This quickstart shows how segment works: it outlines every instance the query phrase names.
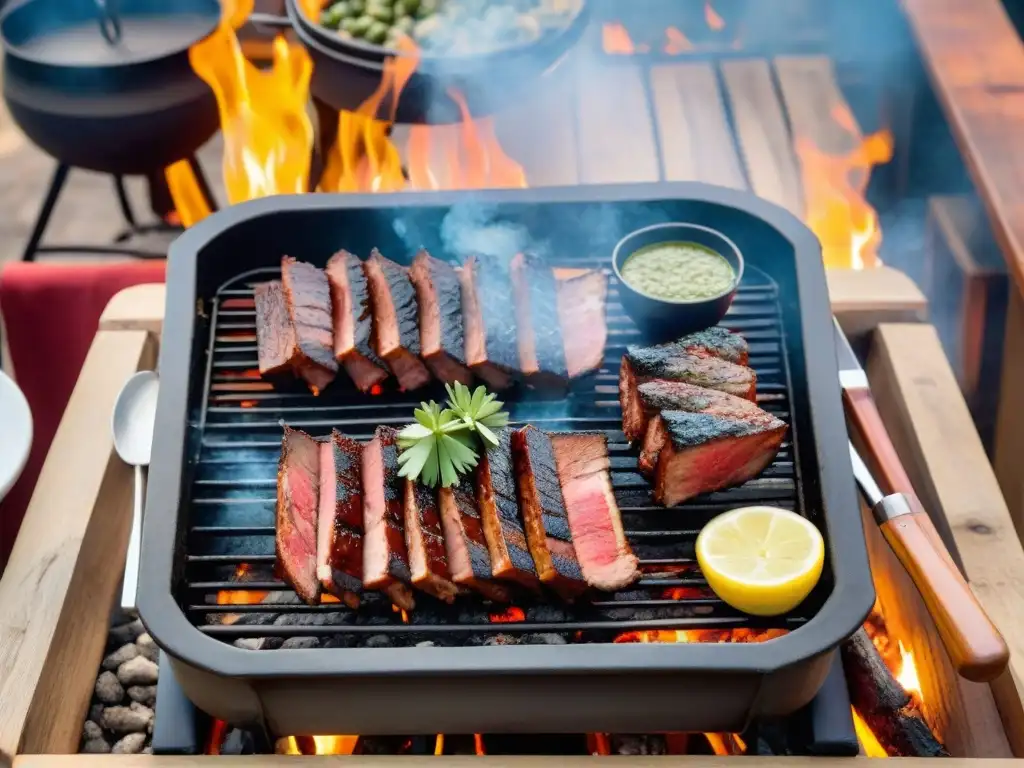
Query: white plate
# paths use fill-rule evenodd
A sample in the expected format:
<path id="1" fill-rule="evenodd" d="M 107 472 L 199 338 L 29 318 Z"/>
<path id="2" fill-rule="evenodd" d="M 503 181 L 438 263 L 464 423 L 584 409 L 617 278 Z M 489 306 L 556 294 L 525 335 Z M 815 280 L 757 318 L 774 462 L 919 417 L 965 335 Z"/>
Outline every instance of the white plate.
<path id="1" fill-rule="evenodd" d="M 1 501 L 17 480 L 27 460 L 33 436 L 31 412 L 23 394 L 17 386 L 4 372 L 0 370 L 0 499 Z"/>

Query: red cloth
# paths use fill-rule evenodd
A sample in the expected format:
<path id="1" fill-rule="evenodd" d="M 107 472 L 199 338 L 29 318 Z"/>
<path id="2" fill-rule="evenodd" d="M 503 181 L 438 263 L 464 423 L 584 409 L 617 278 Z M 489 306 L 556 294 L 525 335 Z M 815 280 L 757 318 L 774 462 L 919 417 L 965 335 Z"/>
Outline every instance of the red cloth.
<path id="1" fill-rule="evenodd" d="M 113 264 L 9 263 L 0 273 L 0 313 L 4 321 L 5 335 L 18 384 L 26 396 L 33 417 L 34 439 L 27 465 L 19 480 L 0 504 L 0 573 L 5 566 L 43 463 L 95 334 L 102 311 L 113 296 L 124 288 L 143 283 L 162 283 L 165 279 L 165 261 L 133 261 Z"/>

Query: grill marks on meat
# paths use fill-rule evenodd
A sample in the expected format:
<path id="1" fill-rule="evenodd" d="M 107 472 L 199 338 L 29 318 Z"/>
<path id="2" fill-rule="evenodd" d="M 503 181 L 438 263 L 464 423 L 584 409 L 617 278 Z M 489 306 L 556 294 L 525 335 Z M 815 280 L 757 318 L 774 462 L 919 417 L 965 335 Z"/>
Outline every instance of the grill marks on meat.
<path id="1" fill-rule="evenodd" d="M 640 577 L 638 562 L 629 545 L 611 485 L 606 438 L 600 434 L 577 433 L 551 435 L 551 441 L 574 546 L 584 578 L 589 585 L 600 590 L 613 591 L 629 586 Z"/>
<path id="2" fill-rule="evenodd" d="M 450 576 L 438 507 L 433 492 L 424 486 L 405 478 L 404 483 L 404 516 L 405 538 L 408 552 L 412 583 L 418 588 L 448 603 L 453 602 L 458 590 Z"/>
<path id="3" fill-rule="evenodd" d="M 756 397 L 756 375 L 752 369 L 718 358 L 699 355 L 683 351 L 671 345 L 663 345 L 656 347 L 628 347 L 624 360 L 631 368 L 632 374 L 637 383 L 655 379 L 678 381 L 721 391 L 753 401 Z M 620 367 L 620 381 L 622 375 Z"/>
<path id="4" fill-rule="evenodd" d="M 463 264 L 460 275 L 461 280 L 466 351 L 466 364 L 492 388 L 503 389 L 511 385 L 519 364 L 516 321 L 511 277 L 508 268 L 497 259 L 472 257 Z"/>
<path id="5" fill-rule="evenodd" d="M 458 485 L 450 488 L 440 488 L 438 499 L 450 574 L 455 583 L 469 588 L 492 600 L 506 603 L 510 598 L 509 589 L 492 580 L 492 566 L 480 512 L 472 485 L 467 478 L 463 478 Z"/>
<path id="6" fill-rule="evenodd" d="M 570 378 L 575 378 L 599 369 L 602 364 L 607 339 L 606 308 L 608 289 L 607 275 L 599 271 L 589 271 L 579 276 L 559 281 L 557 289 L 557 312 L 564 344 L 567 373 Z"/>
<path id="7" fill-rule="evenodd" d="M 465 364 L 465 335 L 463 329 L 462 291 L 458 272 L 448 263 L 434 258 L 425 250 L 421 250 L 414 260 L 409 274 L 415 289 L 419 312 L 419 319 L 421 356 L 435 376 L 446 383 L 460 382 L 467 385 L 471 382 L 472 376 Z"/>
<path id="8" fill-rule="evenodd" d="M 367 279 L 364 273 L 361 259 L 343 249 L 329 259 L 326 269 L 331 298 L 335 358 L 341 363 L 358 388 L 365 393 L 389 375 L 385 364 L 371 348 L 372 328 L 372 315 Z"/>
<path id="9" fill-rule="evenodd" d="M 658 459 L 655 477 L 654 499 L 667 506 L 673 506 L 700 494 L 743 483 L 759 474 L 774 459 L 786 432 L 786 423 L 763 411 L 742 417 L 733 417 L 708 413 L 691 413 L 680 411 L 662 411 L 660 418 L 666 432 L 666 440 Z"/>
<path id="10" fill-rule="evenodd" d="M 403 481 L 398 476 L 396 430 L 379 426 L 372 441 L 363 448 L 361 468 L 364 497 L 364 532 L 363 585 L 368 589 L 384 589 L 396 583 L 410 583 L 411 577 L 403 526 Z"/>
<path id="11" fill-rule="evenodd" d="M 519 254 L 512 260 L 511 269 L 518 334 L 519 366 L 522 373 L 539 386 L 559 387 L 565 385 L 568 374 L 557 303 L 557 283 L 553 270 L 536 256 Z"/>
<path id="12" fill-rule="evenodd" d="M 328 439 L 319 444 L 320 459 L 319 514 L 317 533 L 317 577 L 323 589 L 339 598 L 354 609 L 359 605 L 359 594 L 362 590 L 363 526 L 362 492 L 359 468 L 361 460 L 362 445 L 344 436 L 335 430 Z"/>
<path id="13" fill-rule="evenodd" d="M 749 362 L 749 345 L 743 336 L 720 326 L 713 327 L 685 336 L 675 342 L 671 342 L 668 346 L 673 346 L 686 353 L 709 357 L 716 357 L 740 365 L 746 366 Z"/>
<path id="14" fill-rule="evenodd" d="M 477 496 L 484 533 L 492 564 L 492 574 L 495 578 L 518 583 L 535 591 L 539 584 L 537 569 L 530 554 L 526 536 L 521 523 L 516 498 L 516 485 L 512 449 L 512 430 L 504 428 L 495 432 L 499 444 L 485 452 L 480 458 L 475 474 Z"/>
<path id="15" fill-rule="evenodd" d="M 295 351 L 291 356 L 292 364 L 297 374 L 306 381 L 313 393 L 317 394 L 333 380 L 338 369 L 333 350 L 333 329 L 330 291 L 326 275 L 323 271 L 310 264 L 298 261 L 285 255 L 282 259 L 282 286 L 285 303 L 295 336 Z"/>
<path id="16" fill-rule="evenodd" d="M 308 604 L 318 604 L 320 583 L 317 577 L 317 517 L 319 510 L 319 486 L 320 482 L 319 447 L 315 439 L 308 434 L 285 426 L 278 470 L 275 549 L 277 566 L 285 579 L 290 583 L 299 597 Z"/>
<path id="17" fill-rule="evenodd" d="M 541 581 L 566 600 L 572 600 L 585 590 L 586 586 L 572 541 L 569 522 L 556 468 L 551 439 L 543 432 L 529 425 L 514 432 L 512 440 L 520 506 L 530 551 Z"/>
<path id="18" fill-rule="evenodd" d="M 420 334 L 418 324 L 418 307 L 415 291 L 407 269 L 384 257 L 375 248 L 370 257 L 364 264 L 371 301 L 376 352 L 385 361 L 397 378 L 402 390 L 414 390 L 430 382 L 430 373 L 418 356 L 420 352 Z"/>

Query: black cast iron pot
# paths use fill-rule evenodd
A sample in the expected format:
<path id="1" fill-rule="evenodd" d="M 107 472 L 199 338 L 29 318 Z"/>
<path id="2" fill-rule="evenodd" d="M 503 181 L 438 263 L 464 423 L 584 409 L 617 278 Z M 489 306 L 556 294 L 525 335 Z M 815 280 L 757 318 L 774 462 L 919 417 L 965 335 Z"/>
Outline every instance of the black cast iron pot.
<path id="1" fill-rule="evenodd" d="M 220 121 L 212 90 L 192 71 L 188 57 L 189 46 L 211 34 L 218 22 L 220 11 L 218 0 L 120 0 L 108 7 L 102 0 L 25 0 L 8 5 L 0 19 L 0 35 L 4 48 L 4 98 L 16 123 L 33 142 L 57 160 L 74 166 L 111 174 L 144 174 L 190 156 L 216 132 Z"/>

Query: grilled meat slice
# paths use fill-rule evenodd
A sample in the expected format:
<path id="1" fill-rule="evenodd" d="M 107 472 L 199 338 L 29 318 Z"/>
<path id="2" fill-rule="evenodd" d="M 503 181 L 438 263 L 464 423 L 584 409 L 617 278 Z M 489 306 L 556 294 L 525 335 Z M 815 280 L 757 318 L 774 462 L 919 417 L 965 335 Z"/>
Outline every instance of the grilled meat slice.
<path id="1" fill-rule="evenodd" d="M 462 290 L 458 273 L 451 264 L 433 257 L 425 250 L 420 250 L 413 262 L 409 274 L 415 288 L 419 310 L 421 356 L 435 376 L 446 383 L 460 382 L 467 385 L 471 383 L 472 376 L 465 364 L 465 340 L 463 328 Z"/>
<path id="2" fill-rule="evenodd" d="M 667 344 L 687 353 L 707 357 L 716 357 L 736 364 L 745 366 L 749 364 L 749 347 L 744 337 L 721 326 L 715 326 L 688 335 Z"/>
<path id="3" fill-rule="evenodd" d="M 519 366 L 515 310 L 511 298 L 513 294 L 511 278 L 507 267 L 498 258 L 470 258 L 463 264 L 461 272 L 462 295 L 467 365 L 493 389 L 504 389 L 511 385 Z"/>
<path id="4" fill-rule="evenodd" d="M 363 532 L 362 488 L 359 470 L 362 448 L 359 443 L 344 436 L 335 430 L 330 437 L 320 443 L 319 516 L 317 531 L 317 577 L 323 589 L 336 596 L 352 608 L 358 608 L 362 588 Z"/>
<path id="5" fill-rule="evenodd" d="M 584 578 L 589 585 L 600 590 L 613 591 L 629 586 L 640 577 L 638 562 L 626 538 L 620 513 L 611 486 L 606 439 L 604 435 L 593 433 L 552 434 L 551 440 L 574 546 Z"/>
<path id="6" fill-rule="evenodd" d="M 275 547 L 277 567 L 282 576 L 294 589 L 297 595 L 308 604 L 317 604 L 320 592 L 320 584 L 317 578 L 317 517 L 319 509 L 320 455 L 317 440 L 305 433 L 285 426 L 278 470 Z"/>
<path id="7" fill-rule="evenodd" d="M 566 600 L 573 600 L 587 588 L 574 547 L 550 437 L 545 433 L 529 425 L 513 432 L 512 442 L 520 506 L 530 552 L 541 581 Z"/>
<path id="8" fill-rule="evenodd" d="M 368 392 L 375 385 L 384 381 L 389 374 L 385 364 L 372 349 L 372 313 L 368 286 L 361 259 L 343 249 L 330 258 L 325 269 L 330 288 L 334 337 L 334 355 L 361 391 Z"/>
<path id="9" fill-rule="evenodd" d="M 295 372 L 305 380 L 314 394 L 319 394 L 334 378 L 337 372 L 337 364 L 333 352 L 333 332 L 331 299 L 329 286 L 325 272 L 310 264 L 285 256 L 282 260 L 282 285 L 286 307 L 295 333 L 296 351 L 292 357 Z"/>
<path id="10" fill-rule="evenodd" d="M 378 427 L 372 440 L 363 448 L 361 468 L 362 475 L 365 534 L 364 538 L 363 583 L 366 589 L 384 589 L 396 583 L 409 584 L 412 578 L 409 565 L 403 525 L 403 481 L 398 475 L 397 431 L 391 428 Z"/>
<path id="11" fill-rule="evenodd" d="M 376 353 L 385 360 L 397 379 L 402 390 L 414 390 L 430 382 L 430 373 L 418 356 L 420 352 L 420 333 L 418 323 L 418 307 L 415 290 L 406 268 L 386 258 L 374 249 L 370 257 L 364 264 L 371 300 Z"/>
<path id="12" fill-rule="evenodd" d="M 568 377 L 575 378 L 597 370 L 601 367 L 607 339 L 606 306 L 608 291 L 608 279 L 604 273 L 594 270 L 572 278 L 559 281 L 557 297 L 558 314 L 564 346 Z"/>
<path id="13" fill-rule="evenodd" d="M 413 585 L 422 590 L 448 603 L 453 602 L 458 590 L 450 576 L 438 508 L 433 492 L 424 486 L 406 478 L 404 482 L 404 516 L 405 536 Z"/>
<path id="14" fill-rule="evenodd" d="M 518 336 L 519 367 L 530 383 L 543 387 L 560 387 L 566 384 L 568 373 L 566 366 L 566 354 L 563 342 L 557 304 L 557 282 L 553 271 L 537 256 L 519 254 L 512 260 L 511 269 Z"/>
<path id="15" fill-rule="evenodd" d="M 530 554 L 526 536 L 520 519 L 516 496 L 516 487 L 512 449 L 512 429 L 503 428 L 495 431 L 499 444 L 482 455 L 475 471 L 476 489 L 485 539 L 487 543 L 492 566 L 492 574 L 495 578 L 518 583 L 532 590 L 538 590 L 539 579 L 536 567 Z"/>
<path id="16" fill-rule="evenodd" d="M 294 327 L 289 319 L 281 281 L 272 281 L 254 285 L 254 294 L 259 370 L 262 377 L 273 377 L 293 372 L 292 356 L 296 348 Z"/>
<path id="17" fill-rule="evenodd" d="M 464 477 L 457 486 L 449 488 L 440 488 L 438 499 L 450 572 L 455 583 L 469 588 L 492 600 L 508 603 L 510 596 L 508 588 L 492 580 L 492 566 L 479 509 L 471 482 Z"/>
<path id="18" fill-rule="evenodd" d="M 746 482 L 760 473 L 774 459 L 786 432 L 785 423 L 764 411 L 760 417 L 736 418 L 708 413 L 691 413 L 680 411 L 663 411 L 660 415 L 668 437 L 660 453 L 655 474 L 655 500 L 667 506 L 673 506 L 695 496 Z"/>

